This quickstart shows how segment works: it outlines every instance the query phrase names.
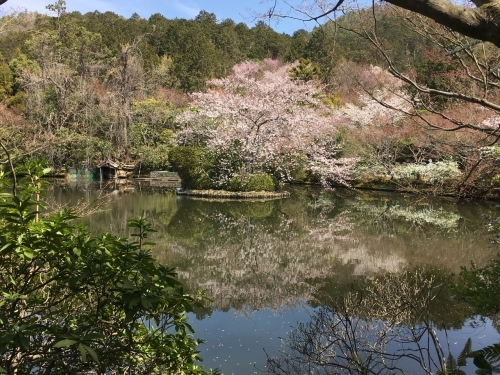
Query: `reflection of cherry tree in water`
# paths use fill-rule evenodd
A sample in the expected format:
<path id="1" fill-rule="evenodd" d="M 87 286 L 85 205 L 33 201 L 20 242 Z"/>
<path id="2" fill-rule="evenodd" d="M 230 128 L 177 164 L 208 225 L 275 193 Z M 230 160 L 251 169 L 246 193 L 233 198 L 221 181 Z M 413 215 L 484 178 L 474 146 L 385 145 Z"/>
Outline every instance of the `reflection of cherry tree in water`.
<path id="1" fill-rule="evenodd" d="M 365 246 L 361 239 L 353 235 L 353 230 L 354 225 L 352 211 L 348 209 L 342 212 L 342 216 L 336 219 L 343 221 L 349 220 L 349 225 L 344 228 L 344 231 L 333 229 L 338 224 L 329 220 L 327 214 L 334 209 L 333 203 L 327 200 L 320 203 L 321 211 L 313 221 L 309 231 L 309 236 L 316 239 L 316 244 L 323 244 L 330 249 L 332 255 L 343 264 L 353 265 L 352 274 L 358 276 L 368 276 L 376 274 L 382 271 L 394 272 L 402 269 L 406 263 L 402 256 L 393 252 L 386 252 L 382 258 L 376 253 L 371 252 L 369 248 Z M 343 246 L 335 246 L 339 241 L 343 242 Z M 313 205 L 318 208 L 318 201 Z"/>
<path id="2" fill-rule="evenodd" d="M 209 218 L 218 229 L 206 238 L 203 252 L 180 247 L 179 251 L 194 263 L 202 263 L 203 267 L 197 267 L 196 277 L 179 271 L 180 276 L 191 278 L 190 283 L 195 283 L 197 288 L 205 289 L 214 300 L 213 307 L 224 309 L 234 307 L 238 309 L 281 308 L 295 306 L 304 302 L 313 300 L 317 282 L 331 277 L 332 270 L 338 262 L 334 248 L 341 242 L 350 241 L 349 233 L 352 226 L 347 215 L 340 213 L 330 218 L 320 212 L 315 220 L 297 223 L 300 217 L 288 218 L 283 212 L 278 225 L 271 224 L 268 218 L 235 217 L 221 211 L 214 211 L 209 214 Z"/>
<path id="3" fill-rule="evenodd" d="M 265 202 L 210 202 L 198 200 L 181 200 L 176 213 L 166 230 L 169 235 L 168 246 L 170 250 L 163 261 L 175 266 L 191 289 L 206 289 L 213 298 L 212 308 L 227 309 L 277 308 L 294 305 L 298 301 L 313 301 L 315 296 L 322 299 L 324 291 L 354 282 L 364 277 L 373 277 L 386 272 L 398 272 L 410 268 L 434 266 L 459 272 L 459 265 L 467 263 L 474 249 L 484 248 L 490 242 L 470 241 L 470 236 L 478 236 L 468 232 L 466 243 L 463 237 L 464 231 L 453 208 L 436 202 L 434 207 L 414 205 L 411 200 L 401 200 L 387 208 L 386 202 L 379 196 L 372 200 L 358 199 L 353 195 L 343 199 L 338 191 L 333 194 L 324 192 L 313 196 L 309 193 L 283 201 Z M 478 261 L 489 254 L 475 252 Z M 401 234 L 400 227 L 407 231 Z"/>
<path id="4" fill-rule="evenodd" d="M 457 272 L 473 258 L 478 265 L 487 262 L 496 252 L 491 245 L 481 221 L 484 210 L 478 205 L 463 207 L 445 200 L 433 199 L 427 206 L 421 197 L 396 199 L 394 195 L 389 198 L 383 194 L 363 193 L 339 189 L 332 193 L 305 187 L 292 190 L 292 198 L 280 201 L 254 202 L 213 202 L 190 199 L 180 199 L 168 194 L 120 194 L 116 207 L 93 216 L 90 223 L 97 229 L 108 228 L 126 238 L 125 223 L 127 219 L 139 215 L 148 216 L 158 232 L 150 234 L 150 240 L 156 243 L 155 258 L 161 263 L 175 267 L 191 290 L 206 289 L 214 299 L 211 308 L 221 309 L 250 307 L 271 308 L 294 304 L 298 300 L 312 301 L 314 295 L 320 298 L 333 288 L 342 288 L 363 278 L 401 270 L 432 266 Z"/>

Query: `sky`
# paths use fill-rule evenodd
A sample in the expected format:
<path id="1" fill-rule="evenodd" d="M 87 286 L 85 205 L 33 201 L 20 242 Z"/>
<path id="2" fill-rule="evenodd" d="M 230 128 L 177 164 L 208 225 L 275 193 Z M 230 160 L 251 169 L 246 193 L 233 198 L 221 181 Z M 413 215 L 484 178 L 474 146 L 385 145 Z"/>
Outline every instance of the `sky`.
<path id="1" fill-rule="evenodd" d="M 245 23 L 250 27 L 255 24 L 251 11 L 263 13 L 270 8 L 274 1 L 270 0 L 66 0 L 67 11 L 78 11 L 83 14 L 97 10 L 101 12 L 110 11 L 128 18 L 135 13 L 146 19 L 153 14 L 160 13 L 168 19 L 179 18 L 192 19 L 202 10 L 215 14 L 219 21 L 229 18 L 237 23 L 241 22 Z M 0 13 L 9 13 L 12 9 L 17 10 L 35 11 L 47 14 L 46 5 L 55 3 L 57 0 L 9 0 L 4 4 L 0 6 Z M 292 20 L 282 20 L 278 22 L 272 21 L 268 24 L 279 33 L 284 32 L 291 35 L 295 31 L 302 28 L 311 30 L 314 25 Z"/>

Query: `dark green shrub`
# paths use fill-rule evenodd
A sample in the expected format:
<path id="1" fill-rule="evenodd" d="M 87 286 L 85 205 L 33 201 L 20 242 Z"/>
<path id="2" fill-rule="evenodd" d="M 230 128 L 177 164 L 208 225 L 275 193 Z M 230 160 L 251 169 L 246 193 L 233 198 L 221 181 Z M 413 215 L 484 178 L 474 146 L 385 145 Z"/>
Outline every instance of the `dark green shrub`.
<path id="1" fill-rule="evenodd" d="M 243 164 L 241 147 L 242 147 L 241 141 L 235 139 L 230 146 L 223 149 L 212 152 L 213 167 L 210 176 L 217 188 L 223 188 L 231 177 L 238 174 L 242 169 L 244 165 Z"/>
<path id="2" fill-rule="evenodd" d="M 275 180 L 272 176 L 267 174 L 262 173 L 260 174 L 251 175 L 246 185 L 246 191 L 276 191 L 276 184 Z"/>
<path id="3" fill-rule="evenodd" d="M 243 176 L 233 176 L 229 181 L 226 186 L 226 190 L 233 191 L 244 191 L 243 189 L 245 184 L 243 180 Z"/>
<path id="4" fill-rule="evenodd" d="M 262 173 L 257 174 L 252 175 L 248 174 L 236 176 L 230 179 L 229 183 L 227 184 L 226 189 L 232 191 L 276 191 L 279 185 L 274 177 L 268 174 Z"/>
<path id="5" fill-rule="evenodd" d="M 212 166 L 212 161 L 207 150 L 201 147 L 187 146 L 179 146 L 171 149 L 169 153 L 168 158 L 173 170 L 178 173 L 182 181 L 181 184 L 183 188 L 196 189 L 205 189 L 210 188 L 209 177 Z"/>
<path id="6" fill-rule="evenodd" d="M 214 185 L 211 179 L 207 174 L 203 173 L 194 178 L 191 188 L 194 189 L 205 190 L 214 188 Z"/>

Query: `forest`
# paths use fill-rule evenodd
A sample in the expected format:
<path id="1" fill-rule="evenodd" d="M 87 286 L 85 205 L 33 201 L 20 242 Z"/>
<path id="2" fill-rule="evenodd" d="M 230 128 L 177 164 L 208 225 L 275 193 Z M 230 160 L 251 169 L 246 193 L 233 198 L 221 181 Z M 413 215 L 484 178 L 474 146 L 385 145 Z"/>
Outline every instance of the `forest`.
<path id="1" fill-rule="evenodd" d="M 279 190 L 284 183 L 322 183 L 325 187 L 340 186 L 373 187 L 465 197 L 495 196 L 500 182 L 499 163 L 500 151 L 497 146 L 499 68 L 498 47 L 459 34 L 418 15 L 389 5 L 357 9 L 309 30 L 299 29 L 291 35 L 277 33 L 262 20 L 252 27 L 202 11 L 193 19 L 167 19 L 158 13 L 145 20 L 136 14 L 128 19 L 111 12 L 67 12 L 63 0 L 47 6 L 50 15 L 22 12 L 4 15 L 0 20 L 0 138 L 3 151 L 16 166 L 33 159 L 42 160 L 57 174 L 70 167 L 91 169 L 106 160 L 133 166 L 136 175 L 156 170 L 178 170 L 185 187 L 195 189 L 256 190 Z"/>

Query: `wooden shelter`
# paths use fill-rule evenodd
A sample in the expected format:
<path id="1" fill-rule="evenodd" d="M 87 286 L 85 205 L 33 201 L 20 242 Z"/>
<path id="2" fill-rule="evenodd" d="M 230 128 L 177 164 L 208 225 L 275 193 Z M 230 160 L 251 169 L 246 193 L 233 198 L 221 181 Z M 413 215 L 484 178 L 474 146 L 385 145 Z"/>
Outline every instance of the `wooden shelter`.
<path id="1" fill-rule="evenodd" d="M 111 179 L 119 177 L 120 176 L 118 176 L 119 164 L 108 159 L 102 162 L 96 166 L 100 180 L 105 179 Z"/>

